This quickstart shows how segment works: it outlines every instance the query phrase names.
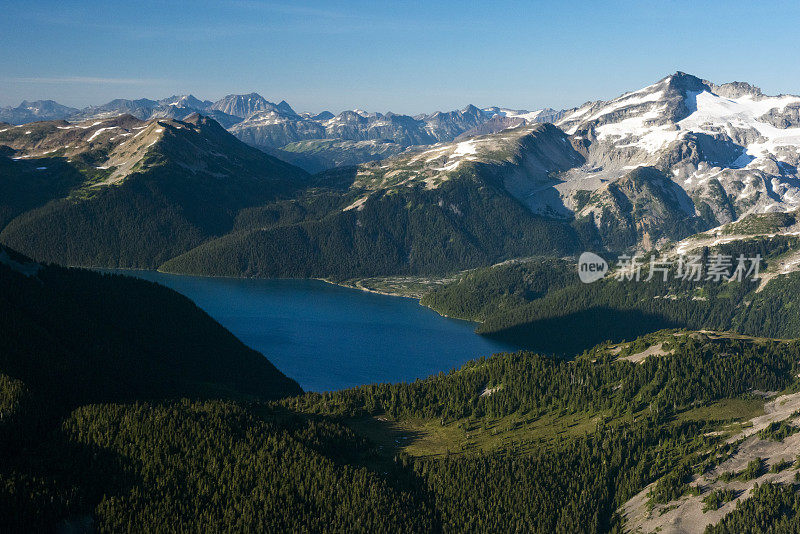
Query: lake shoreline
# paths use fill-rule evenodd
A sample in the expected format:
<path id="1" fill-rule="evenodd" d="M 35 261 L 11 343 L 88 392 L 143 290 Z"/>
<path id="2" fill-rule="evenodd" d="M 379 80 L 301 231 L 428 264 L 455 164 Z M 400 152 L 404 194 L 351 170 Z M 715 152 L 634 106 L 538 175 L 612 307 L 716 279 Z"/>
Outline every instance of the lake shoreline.
<path id="1" fill-rule="evenodd" d="M 286 277 L 274 277 L 264 278 L 260 277 L 226 276 L 217 275 L 176 273 L 159 269 L 133 268 L 119 268 L 85 267 L 78 266 L 70 268 L 87 269 L 103 272 L 112 273 L 119 271 L 121 275 L 127 272 L 155 272 L 169 276 L 184 277 L 191 277 L 226 280 L 317 280 L 335 286 L 384 296 L 397 297 L 416 300 L 420 306 L 433 311 L 444 318 L 478 324 L 482 323 L 473 319 L 447 315 L 421 302 L 424 293 L 396 290 L 377 289 L 364 286 L 363 282 L 367 280 L 397 280 L 403 277 L 388 277 L 360 278 L 338 281 L 329 278 L 319 277 L 298 278 Z M 439 285 L 455 280 L 455 276 L 437 278 L 413 277 L 405 277 L 405 279 L 414 278 L 418 280 L 425 280 L 430 282 L 430 286 Z"/>
<path id="2" fill-rule="evenodd" d="M 335 391 L 365 384 L 411 382 L 457 368 L 474 359 L 520 349 L 513 344 L 479 335 L 475 331 L 478 323 L 445 317 L 428 307 L 421 305 L 417 297 L 377 290 L 368 284 L 363 287 L 321 279 L 272 279 L 181 275 L 150 270 L 104 269 L 100 272 L 132 276 L 169 287 L 190 299 L 246 345 L 262 354 L 285 374 L 296 379 L 305 391 Z"/>

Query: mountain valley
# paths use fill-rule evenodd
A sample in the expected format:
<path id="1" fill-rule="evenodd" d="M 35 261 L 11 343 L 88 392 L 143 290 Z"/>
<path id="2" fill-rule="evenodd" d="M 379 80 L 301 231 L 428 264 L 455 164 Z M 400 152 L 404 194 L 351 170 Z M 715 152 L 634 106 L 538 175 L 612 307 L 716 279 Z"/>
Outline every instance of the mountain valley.
<path id="1" fill-rule="evenodd" d="M 79 110 L 39 101 L 2 109 L 0 129 L 0 464 L 0 531 L 120 531 L 497 532 L 796 532 L 800 527 L 797 450 L 800 431 L 800 319 L 796 311 L 800 284 L 800 96 L 767 96 L 754 86 L 738 82 L 719 85 L 679 72 L 642 89 L 568 110 L 517 111 L 469 106 L 458 111 L 411 116 L 358 111 L 297 113 L 284 101 L 274 105 L 256 93 L 228 96 L 215 102 L 182 95 L 160 100 L 119 100 Z M 225 295 L 240 278 L 317 278 L 361 289 L 410 295 L 445 317 L 473 321 L 477 332 L 504 346 L 526 347 L 516 353 L 479 354 L 459 367 L 410 382 L 371 383 L 331 392 L 307 392 L 273 365 L 273 356 L 256 352 L 187 298 L 157 284 L 80 268 L 143 268 L 178 275 L 216 276 Z M 758 277 L 687 277 L 680 270 L 687 256 L 704 263 L 720 257 L 753 259 Z M 273 321 L 263 345 L 294 343 L 280 321 L 295 321 L 277 296 L 269 319 L 253 310 L 229 310 L 244 322 Z M 349 310 L 335 326 L 368 337 L 369 328 L 398 329 L 395 317 L 385 325 L 361 310 Z M 588 284 L 580 280 L 575 259 L 586 250 L 609 264 L 607 276 Z M 398 336 L 388 335 L 378 349 L 384 359 L 397 358 Z M 622 277 L 625 259 L 639 258 L 642 281 Z M 308 321 L 331 346 L 337 341 L 318 313 Z M 322 305 L 312 294 L 304 305 L 313 312 Z M 325 366 L 312 348 L 308 365 Z M 351 345 L 336 348 L 355 360 Z"/>

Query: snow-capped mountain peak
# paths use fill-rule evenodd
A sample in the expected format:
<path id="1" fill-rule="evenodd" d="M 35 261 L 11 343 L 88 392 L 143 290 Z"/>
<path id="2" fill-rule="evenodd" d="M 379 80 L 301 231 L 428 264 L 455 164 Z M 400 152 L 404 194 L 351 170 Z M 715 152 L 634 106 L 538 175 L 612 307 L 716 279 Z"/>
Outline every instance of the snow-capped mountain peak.
<path id="1" fill-rule="evenodd" d="M 563 195 L 568 197 L 580 188 L 594 190 L 587 185 L 612 182 L 632 169 L 645 166 L 654 167 L 669 175 L 693 200 L 698 213 L 703 212 L 714 222 L 725 223 L 750 213 L 793 210 L 800 204 L 800 181 L 796 170 L 800 161 L 800 97 L 790 95 L 768 96 L 755 86 L 741 82 L 718 85 L 691 75 L 679 72 L 641 89 L 627 93 L 608 101 L 590 102 L 566 113 L 556 124 L 572 137 L 573 143 L 586 154 L 586 163 L 583 168 L 571 171 L 566 182 L 559 186 Z"/>

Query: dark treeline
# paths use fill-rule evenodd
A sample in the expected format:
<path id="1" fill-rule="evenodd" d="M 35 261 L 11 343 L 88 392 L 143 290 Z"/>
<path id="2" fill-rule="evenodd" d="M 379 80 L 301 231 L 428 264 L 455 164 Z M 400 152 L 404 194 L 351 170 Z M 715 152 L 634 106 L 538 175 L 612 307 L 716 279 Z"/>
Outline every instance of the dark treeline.
<path id="1" fill-rule="evenodd" d="M 41 261 L 53 261 L 68 265 L 110 267 L 155 268 L 163 262 L 231 229 L 240 209 L 287 191 L 288 186 L 274 186 L 253 180 L 221 182 L 217 177 L 196 176 L 186 171 L 166 166 L 152 169 L 146 173 L 134 176 L 117 186 L 96 189 L 86 198 L 56 199 L 39 208 L 24 213 L 10 222 L 0 234 L 3 242 Z"/>
<path id="2" fill-rule="evenodd" d="M 5 531 L 29 530 L 58 524 L 72 527 L 89 524 L 98 532 L 201 530 L 360 532 L 609 532 L 623 527 L 614 510 L 647 484 L 688 465 L 696 455 L 716 446 L 713 421 L 677 422 L 673 415 L 721 398 L 744 395 L 753 388 L 780 389 L 789 386 L 797 369 L 800 349 L 796 343 L 697 338 L 666 331 L 628 349 L 628 353 L 656 340 L 668 341 L 672 355 L 647 359 L 642 365 L 611 359 L 608 348 L 599 347 L 571 363 L 524 353 L 473 362 L 456 372 L 409 384 L 364 387 L 325 395 L 308 394 L 271 404 L 222 401 L 94 404 L 77 407 L 39 440 L 19 448 L 0 468 L 0 515 Z M 509 445 L 486 451 L 435 457 L 387 456 L 346 426 L 351 417 L 372 413 L 398 418 L 466 418 L 478 424 L 492 416 L 524 414 L 528 417 L 586 411 L 598 415 L 596 425 L 583 436 Z M 25 384 L 0 376 L 0 421 L 5 436 L 28 425 Z M 491 396 L 479 396 L 487 384 L 497 388 Z M 678 479 L 673 493 L 683 487 Z"/>
<path id="3" fill-rule="evenodd" d="M 599 429 L 588 436 L 560 443 L 550 448 L 536 448 L 533 453 L 520 454 L 513 450 L 467 456 L 451 456 L 441 459 L 410 459 L 406 460 L 421 477 L 432 495 L 445 532 L 508 532 L 575 533 L 620 532 L 623 524 L 614 511 L 647 483 L 675 468 L 682 458 L 710 445 L 708 440 L 696 437 L 702 433 L 702 425 L 692 424 L 663 426 L 648 422 Z"/>
<path id="4" fill-rule="evenodd" d="M 27 211 L 41 206 L 55 198 L 68 195 L 71 190 L 83 182 L 84 176 L 77 170 L 61 159 L 49 158 L 43 161 L 39 159 L 19 160 L 14 160 L 2 154 L 2 147 L 0 147 L 0 230 L 6 226 L 13 218 Z M 48 165 L 48 172 L 44 173 L 39 168 L 44 165 Z"/>
<path id="5" fill-rule="evenodd" d="M 163 404 L 90 405 L 74 410 L 57 431 L 0 469 L 0 526 L 9 531 L 90 524 L 98 532 L 145 530 L 154 532 L 222 530 L 281 532 L 292 531 L 335 532 L 470 532 L 484 529 L 500 532 L 604 532 L 620 526 L 613 510 L 648 482 L 670 471 L 683 457 L 709 445 L 699 424 L 661 426 L 652 421 L 600 429 L 590 435 L 523 454 L 512 449 L 474 455 L 416 459 L 403 454 L 373 470 L 377 451 L 340 422 L 288 413 L 280 409 L 219 401 L 197 402 L 182 401 Z"/>
<path id="6" fill-rule="evenodd" d="M 432 290 L 422 297 L 421 303 L 446 316 L 481 322 L 499 313 L 522 306 L 526 303 L 543 297 L 549 293 L 577 283 L 577 279 L 574 264 L 565 260 L 546 259 L 520 262 L 510 262 L 504 265 L 476 269 L 461 276 L 457 281 Z"/>
<path id="7" fill-rule="evenodd" d="M 714 446 L 708 422 L 673 423 L 674 413 L 720 398 L 744 394 L 752 388 L 783 388 L 791 382 L 799 355 L 796 344 L 774 342 L 758 344 L 735 340 L 698 340 L 688 337 L 675 340 L 674 355 L 650 359 L 640 365 L 601 357 L 608 352 L 601 347 L 572 364 L 527 354 L 501 356 L 471 364 L 455 373 L 407 385 L 365 387 L 338 393 L 288 398 L 278 404 L 174 401 L 155 403 L 88 405 L 76 409 L 48 436 L 17 455 L 1 469 L 0 507 L 16 513 L 0 515 L 11 530 L 66 522 L 73 526 L 89 521 L 100 533 L 143 528 L 149 531 L 252 530 L 264 531 L 461 532 L 475 531 L 586 532 L 614 531 L 622 526 L 614 511 L 642 487 L 682 466 L 694 454 Z M 612 415 L 637 411 L 633 420 L 598 419 L 597 426 L 583 437 L 564 438 L 542 445 L 511 446 L 481 453 L 415 458 L 402 454 L 383 461 L 377 448 L 345 426 L 350 416 L 372 411 L 406 417 L 468 417 L 478 422 L 491 414 L 527 413 L 532 417 L 585 410 Z M 3 414 L 24 410 L 16 380 L 1 380 Z M 478 397 L 485 383 L 501 386 L 492 396 Z"/>
<path id="8" fill-rule="evenodd" d="M 451 455 L 444 458 L 400 458 L 424 480 L 446 531 L 604 532 L 622 528 L 613 511 L 648 483 L 679 470 L 673 484 L 662 485 L 677 499 L 687 489 L 683 480 L 696 469 L 700 472 L 708 467 L 708 460 L 694 454 L 714 448 L 714 438 L 704 434 L 710 422 L 676 423 L 674 417 L 685 410 L 761 388 L 783 389 L 790 385 L 797 369 L 800 345 L 794 343 L 705 338 L 665 331 L 628 351 L 662 340 L 673 354 L 646 359 L 641 365 L 612 359 L 607 348 L 599 347 L 571 363 L 526 353 L 497 356 L 469 364 L 458 371 L 409 384 L 367 386 L 330 394 L 310 394 L 280 401 L 291 410 L 346 418 L 380 413 L 399 420 L 410 419 L 472 420 L 477 424 L 488 419 L 522 414 L 533 420 L 545 415 L 586 412 L 600 415 L 596 428 L 583 438 L 563 439 L 546 445 L 526 444 L 481 454 Z M 480 396 L 487 386 L 495 391 L 489 396 Z"/>

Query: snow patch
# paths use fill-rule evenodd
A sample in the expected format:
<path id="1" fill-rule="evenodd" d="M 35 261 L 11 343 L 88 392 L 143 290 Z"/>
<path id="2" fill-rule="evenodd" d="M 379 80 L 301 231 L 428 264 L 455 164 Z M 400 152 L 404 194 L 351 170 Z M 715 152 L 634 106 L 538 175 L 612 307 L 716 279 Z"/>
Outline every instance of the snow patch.
<path id="1" fill-rule="evenodd" d="M 110 130 L 118 128 L 118 126 L 109 126 L 111 127 L 101 128 L 95 131 L 87 140 L 87 142 L 91 142 L 94 139 L 100 134 L 104 131 Z"/>
<path id="2" fill-rule="evenodd" d="M 471 154 L 475 154 L 477 150 L 476 144 L 474 140 L 470 140 L 468 141 L 464 141 L 457 144 L 452 156 L 459 156 Z"/>

